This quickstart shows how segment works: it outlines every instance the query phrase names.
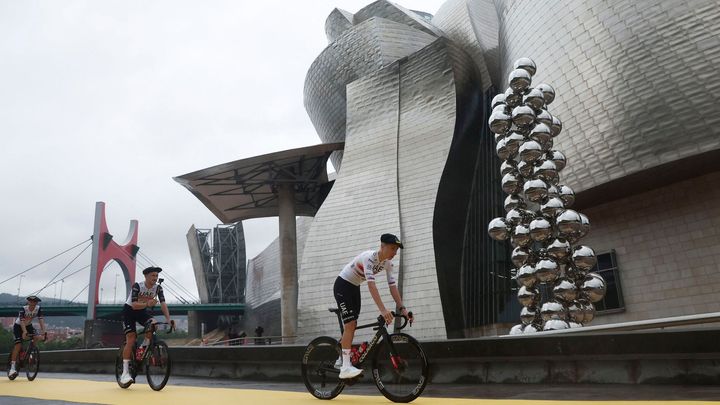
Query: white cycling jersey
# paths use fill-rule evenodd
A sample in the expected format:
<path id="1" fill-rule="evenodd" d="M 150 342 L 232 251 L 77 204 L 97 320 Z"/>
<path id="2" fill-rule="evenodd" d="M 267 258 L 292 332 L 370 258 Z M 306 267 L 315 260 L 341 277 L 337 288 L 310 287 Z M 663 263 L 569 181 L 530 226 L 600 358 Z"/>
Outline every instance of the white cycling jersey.
<path id="1" fill-rule="evenodd" d="M 393 265 L 391 260 L 384 260 L 379 263 L 378 256 L 378 251 L 374 250 L 369 250 L 361 253 L 357 256 L 344 267 L 339 276 L 354 285 L 359 286 L 365 281 L 375 281 L 375 274 L 385 270 L 387 279 L 388 285 L 395 285 L 396 281 L 393 275 Z"/>
<path id="2" fill-rule="evenodd" d="M 153 287 L 149 288 L 145 287 L 145 282 L 135 282 L 132 287 L 131 292 L 126 301 L 126 305 L 132 306 L 132 302 L 146 302 L 153 299 L 157 296 L 159 302 L 165 302 L 164 294 L 162 288 L 159 284 L 155 284 Z"/>
<path id="3" fill-rule="evenodd" d="M 39 304 L 36 304 L 34 310 L 30 310 L 30 306 L 28 305 L 23 306 L 14 322 L 15 324 L 20 325 L 22 321 L 27 325 L 31 325 L 33 318 L 43 319 L 43 314 Z"/>

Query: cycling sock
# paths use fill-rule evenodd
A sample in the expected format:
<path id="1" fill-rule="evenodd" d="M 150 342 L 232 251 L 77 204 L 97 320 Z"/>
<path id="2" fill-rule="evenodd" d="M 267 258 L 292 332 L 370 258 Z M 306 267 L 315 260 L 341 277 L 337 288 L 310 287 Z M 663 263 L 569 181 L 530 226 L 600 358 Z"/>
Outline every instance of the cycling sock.
<path id="1" fill-rule="evenodd" d="M 10 365 L 11 370 L 15 370 L 16 361 L 15 363 L 15 361 L 11 361 L 11 367 Z"/>
<path id="2" fill-rule="evenodd" d="M 348 367 L 351 365 L 350 358 L 350 354 L 351 350 L 349 349 L 342 349 L 343 367 Z"/>
<path id="3" fill-rule="evenodd" d="M 125 374 L 129 373 L 129 364 L 130 360 L 123 359 L 123 373 Z"/>

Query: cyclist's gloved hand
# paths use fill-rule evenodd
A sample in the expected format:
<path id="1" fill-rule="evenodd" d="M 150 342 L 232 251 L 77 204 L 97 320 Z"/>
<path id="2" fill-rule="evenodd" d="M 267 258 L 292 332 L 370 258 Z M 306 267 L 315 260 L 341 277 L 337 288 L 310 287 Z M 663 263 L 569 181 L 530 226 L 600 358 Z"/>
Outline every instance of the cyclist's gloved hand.
<path id="1" fill-rule="evenodd" d="M 406 308 L 403 308 L 402 310 L 402 314 L 407 317 L 409 323 L 412 325 L 414 318 L 413 313 L 408 311 Z"/>
<path id="2" fill-rule="evenodd" d="M 381 314 L 383 318 L 384 318 L 387 325 L 390 325 L 392 322 L 394 318 L 392 314 L 389 310 L 383 310 L 385 311 L 381 311 Z"/>

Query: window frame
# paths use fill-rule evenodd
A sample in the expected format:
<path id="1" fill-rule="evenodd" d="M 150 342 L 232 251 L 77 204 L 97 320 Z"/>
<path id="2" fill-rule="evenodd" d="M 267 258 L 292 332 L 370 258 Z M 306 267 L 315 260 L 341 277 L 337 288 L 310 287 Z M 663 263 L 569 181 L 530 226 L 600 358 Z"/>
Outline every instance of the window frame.
<path id="1" fill-rule="evenodd" d="M 598 259 L 596 264 L 590 272 L 598 274 L 602 276 L 605 273 L 612 271 L 615 282 L 615 288 L 617 292 L 619 307 L 600 310 L 596 308 L 596 315 L 600 316 L 625 312 L 626 310 L 622 286 L 617 258 L 617 254 L 614 248 L 610 250 L 595 254 Z M 610 255 L 610 260 L 611 266 L 604 269 L 599 269 L 599 264 L 600 262 L 599 257 L 602 255 Z M 606 297 L 604 297 L 600 302 L 604 302 Z M 595 305 L 598 303 L 592 303 Z M 606 295 L 607 297 L 607 290 Z"/>

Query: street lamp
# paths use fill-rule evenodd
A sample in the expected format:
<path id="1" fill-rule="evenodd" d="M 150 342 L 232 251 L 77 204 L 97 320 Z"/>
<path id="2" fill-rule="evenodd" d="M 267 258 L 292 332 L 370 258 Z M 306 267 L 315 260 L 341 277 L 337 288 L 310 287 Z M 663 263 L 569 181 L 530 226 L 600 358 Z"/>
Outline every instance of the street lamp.
<path id="1" fill-rule="evenodd" d="M 26 276 L 23 275 L 20 275 L 19 277 L 19 281 L 17 293 L 17 299 L 19 303 L 20 301 L 20 292 L 22 279 Z"/>
<path id="2" fill-rule="evenodd" d="M 100 291 L 99 303 L 102 303 L 103 288 L 101 286 Z"/>
<path id="3" fill-rule="evenodd" d="M 59 299 L 60 303 L 62 300 L 62 291 L 64 283 L 64 279 L 60 279 L 61 283 Z"/>
<path id="4" fill-rule="evenodd" d="M 119 275 L 120 274 L 116 273 L 115 278 L 114 293 L 113 304 L 116 304 L 116 299 L 117 287 L 117 283 Z"/>

